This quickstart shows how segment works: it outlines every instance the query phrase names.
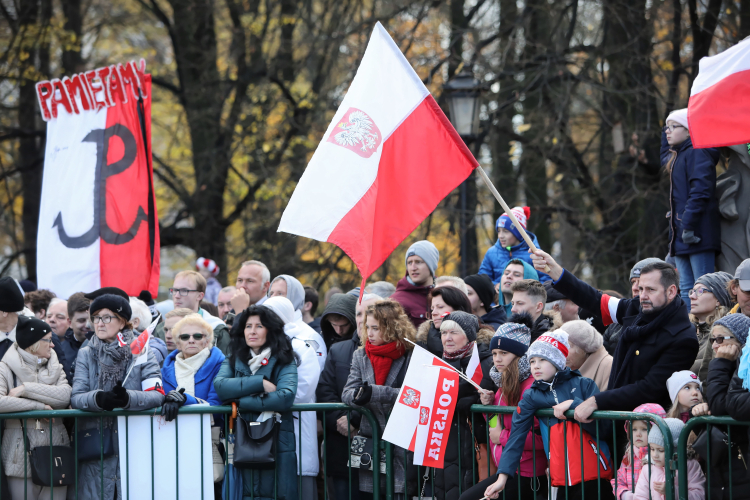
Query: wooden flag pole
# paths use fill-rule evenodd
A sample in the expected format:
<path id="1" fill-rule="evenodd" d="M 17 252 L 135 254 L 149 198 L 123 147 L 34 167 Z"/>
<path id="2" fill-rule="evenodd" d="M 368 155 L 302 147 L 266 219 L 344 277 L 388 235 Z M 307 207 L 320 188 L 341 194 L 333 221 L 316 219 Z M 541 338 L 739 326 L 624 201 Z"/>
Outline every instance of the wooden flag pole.
<path id="1" fill-rule="evenodd" d="M 511 221 L 517 229 L 531 250 L 534 252 L 538 250 L 524 228 L 518 221 L 510 208 L 497 190 L 492 182 L 480 164 L 477 169 L 482 179 L 511 220 Z M 546 266 L 545 271 L 549 272 L 550 270 L 549 266 Z"/>

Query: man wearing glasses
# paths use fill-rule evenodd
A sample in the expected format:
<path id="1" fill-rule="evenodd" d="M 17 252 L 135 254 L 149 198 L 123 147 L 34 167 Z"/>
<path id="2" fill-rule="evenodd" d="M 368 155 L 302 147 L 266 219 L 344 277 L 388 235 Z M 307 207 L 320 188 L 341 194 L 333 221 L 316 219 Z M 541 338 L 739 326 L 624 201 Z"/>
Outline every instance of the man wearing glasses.
<path id="1" fill-rule="evenodd" d="M 205 278 L 199 273 L 195 271 L 181 271 L 175 277 L 173 287 L 169 289 L 174 304 L 174 308 L 186 308 L 192 310 L 201 315 L 206 322 L 213 328 L 215 345 L 226 355 L 229 355 L 228 349 L 230 344 L 229 331 L 225 323 L 220 319 L 210 314 L 206 311 L 200 308 L 200 302 L 204 297 L 207 284 Z"/>
<path id="2" fill-rule="evenodd" d="M 714 272 L 716 255 L 721 250 L 720 227 L 718 200 L 715 194 L 716 176 L 716 165 L 719 159 L 719 152 L 717 148 L 701 149 L 694 149 L 690 138 L 687 109 L 674 110 L 667 118 L 662 138 L 661 153 L 661 162 L 670 174 L 670 210 L 667 214 L 670 229 L 669 254 L 675 257 L 680 277 L 680 294 L 690 310 L 689 291 L 693 288 L 696 279 L 706 274 Z"/>

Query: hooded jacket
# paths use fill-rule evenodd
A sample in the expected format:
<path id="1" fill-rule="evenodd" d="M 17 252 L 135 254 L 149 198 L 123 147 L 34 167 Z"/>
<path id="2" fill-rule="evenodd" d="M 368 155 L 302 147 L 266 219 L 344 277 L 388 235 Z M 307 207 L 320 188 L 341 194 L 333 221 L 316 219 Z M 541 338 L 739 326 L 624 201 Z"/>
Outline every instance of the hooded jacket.
<path id="1" fill-rule="evenodd" d="M 531 279 L 539 281 L 539 277 L 540 275 L 533 266 L 524 260 L 525 261 L 521 261 L 524 267 L 524 272 L 523 279 Z M 507 318 L 509 318 L 512 314 L 511 310 L 512 308 L 512 304 L 508 303 L 506 305 L 504 295 L 500 291 L 498 299 L 499 303 L 498 307 L 503 307 Z M 501 271 L 500 275 L 501 277 L 505 270 L 510 263 L 511 262 L 507 262 Z M 497 280 L 500 282 L 500 279 Z"/>
<path id="2" fill-rule="evenodd" d="M 513 259 L 519 259 L 532 265 L 531 255 L 529 252 L 529 247 L 523 239 L 516 245 L 509 248 L 502 247 L 498 238 L 494 245 L 487 250 L 479 270 L 477 274 L 487 274 L 495 285 L 499 282 L 509 261 Z M 537 279 L 543 283 L 551 280 L 547 274 L 539 272 Z M 527 231 L 527 233 L 537 248 L 539 248 L 539 244 L 537 238 L 534 233 Z"/>
<path id="3" fill-rule="evenodd" d="M 415 328 L 417 328 L 428 319 L 428 311 L 427 298 L 434 285 L 424 286 L 419 286 L 413 285 L 408 281 L 408 274 L 397 282 L 396 291 L 391 295 L 390 299 L 399 302 L 404 309 Z"/>
<path id="4" fill-rule="evenodd" d="M 496 329 L 507 321 L 507 318 L 505 308 L 499 306 L 491 308 L 485 315 L 480 317 L 480 322 L 488 325 Z"/>
<path id="5" fill-rule="evenodd" d="M 327 348 L 330 350 L 332 345 L 338 342 L 351 339 L 356 330 L 356 303 L 359 297 L 352 295 L 339 293 L 333 295 L 329 300 L 320 321 L 321 331 Z M 346 317 L 350 323 L 350 332 L 343 336 L 339 336 L 335 331 L 328 318 L 329 314 L 337 314 Z"/>
<path id="6" fill-rule="evenodd" d="M 661 160 L 670 175 L 670 212 L 666 215 L 669 220 L 670 238 L 669 253 L 676 256 L 711 251 L 719 252 L 721 248 L 719 204 L 715 191 L 716 185 L 716 165 L 720 156 L 717 148 L 694 149 L 690 138 L 673 148 L 667 143 L 666 133 L 662 133 Z M 687 244 L 682 239 L 683 230 L 692 230 L 696 236 L 700 237 L 701 241 L 695 244 Z"/>

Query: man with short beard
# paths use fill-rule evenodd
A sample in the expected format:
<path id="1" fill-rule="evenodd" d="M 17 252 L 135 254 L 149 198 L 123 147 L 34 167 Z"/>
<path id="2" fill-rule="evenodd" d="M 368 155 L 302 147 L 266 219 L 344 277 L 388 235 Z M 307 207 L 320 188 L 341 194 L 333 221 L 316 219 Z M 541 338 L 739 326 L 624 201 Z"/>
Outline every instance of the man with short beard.
<path id="1" fill-rule="evenodd" d="M 689 320 L 687 307 L 678 293 L 679 279 L 674 268 L 665 263 L 657 262 L 645 266 L 641 271 L 639 282 L 639 297 L 631 299 L 618 299 L 602 293 L 578 279 L 571 273 L 565 270 L 547 253 L 537 250 L 533 256 L 534 267 L 541 270 L 549 267 L 554 287 L 579 306 L 594 311 L 600 311 L 605 326 L 611 323 L 621 323 L 623 327 L 615 352 L 607 391 L 587 399 L 575 409 L 576 420 L 587 423 L 594 410 L 617 410 L 626 411 L 645 403 L 657 403 L 666 408 L 672 405 L 665 381 L 675 372 L 690 369 L 699 351 L 699 346 L 694 327 Z"/>

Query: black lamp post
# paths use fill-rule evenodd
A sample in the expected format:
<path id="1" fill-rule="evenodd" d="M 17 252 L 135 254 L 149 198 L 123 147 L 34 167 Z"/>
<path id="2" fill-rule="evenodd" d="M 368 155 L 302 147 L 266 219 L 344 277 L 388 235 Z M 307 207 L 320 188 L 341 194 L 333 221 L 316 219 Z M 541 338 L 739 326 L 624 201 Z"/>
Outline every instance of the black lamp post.
<path id="1" fill-rule="evenodd" d="M 481 84 L 470 72 L 462 71 L 447 82 L 442 89 L 449 106 L 449 119 L 458 133 L 467 145 L 475 139 L 479 131 L 479 116 Z M 461 277 L 465 277 L 468 273 L 466 261 L 468 252 L 467 233 L 468 226 L 466 201 L 467 183 L 473 181 L 472 175 L 460 185 L 460 209 L 459 226 L 461 247 L 460 251 L 461 259 L 460 269 Z"/>

